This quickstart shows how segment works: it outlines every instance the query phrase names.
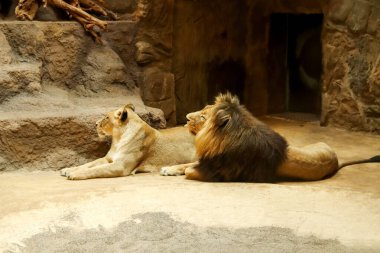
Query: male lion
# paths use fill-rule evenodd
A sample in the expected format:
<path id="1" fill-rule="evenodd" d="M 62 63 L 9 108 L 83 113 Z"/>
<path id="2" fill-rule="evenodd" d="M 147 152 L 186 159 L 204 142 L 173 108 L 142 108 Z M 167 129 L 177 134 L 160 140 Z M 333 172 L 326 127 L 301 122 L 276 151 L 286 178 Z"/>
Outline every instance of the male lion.
<path id="1" fill-rule="evenodd" d="M 187 124 L 190 132 L 196 135 L 195 142 L 197 154 L 199 158 L 198 162 L 161 168 L 161 175 L 178 175 L 185 174 L 188 179 L 207 181 L 237 181 L 260 182 L 272 182 L 284 179 L 313 180 L 320 180 L 335 173 L 341 168 L 348 165 L 367 162 L 380 162 L 380 155 L 366 160 L 355 161 L 343 164 L 339 166 L 336 154 L 327 144 L 321 142 L 300 148 L 288 146 L 285 139 L 250 114 L 239 102 L 238 98 L 228 93 L 216 98 L 214 105 L 208 105 L 203 110 L 186 115 L 189 120 Z"/>
<path id="2" fill-rule="evenodd" d="M 96 160 L 77 167 L 66 168 L 61 170 L 61 174 L 72 180 L 77 180 L 94 178 L 127 176 L 136 172 L 151 172 L 158 171 L 163 165 L 169 165 L 192 162 L 196 160 L 194 144 L 194 136 L 189 133 L 184 127 L 178 127 L 159 131 L 151 127 L 140 118 L 134 111 L 134 105 L 128 104 L 113 112 L 108 113 L 105 117 L 96 123 L 98 135 L 101 137 L 108 136 L 112 136 L 112 142 L 110 150 L 105 157 Z"/>

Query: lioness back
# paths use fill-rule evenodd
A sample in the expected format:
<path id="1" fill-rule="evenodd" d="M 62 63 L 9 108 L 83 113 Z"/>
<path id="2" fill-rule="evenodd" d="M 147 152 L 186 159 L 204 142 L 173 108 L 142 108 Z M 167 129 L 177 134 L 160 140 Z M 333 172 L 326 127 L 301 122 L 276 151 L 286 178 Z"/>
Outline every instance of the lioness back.
<path id="1" fill-rule="evenodd" d="M 181 163 L 187 163 L 195 161 L 196 159 L 194 144 L 194 137 L 186 128 L 182 127 L 173 127 L 175 128 L 164 129 L 156 132 L 156 138 L 152 145 L 151 145 L 149 149 L 147 158 L 142 162 L 140 166 L 149 167 L 156 167 L 153 169 L 157 172 L 160 167 L 173 165 Z"/>

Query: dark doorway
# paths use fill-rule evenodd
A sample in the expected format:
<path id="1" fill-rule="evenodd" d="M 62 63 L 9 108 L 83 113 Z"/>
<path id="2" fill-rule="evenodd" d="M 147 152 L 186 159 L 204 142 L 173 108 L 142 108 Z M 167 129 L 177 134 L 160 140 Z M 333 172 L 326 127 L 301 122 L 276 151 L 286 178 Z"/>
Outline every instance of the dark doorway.
<path id="1" fill-rule="evenodd" d="M 321 110 L 321 91 L 322 57 L 321 33 L 323 20 L 323 14 L 303 14 L 299 15 L 293 14 L 272 14 L 271 19 L 271 26 L 269 42 L 269 71 L 268 75 L 269 79 L 269 113 L 278 113 L 287 111 L 294 112 L 310 113 L 319 115 Z"/>
<path id="2" fill-rule="evenodd" d="M 210 63 L 208 67 L 209 68 L 208 75 L 208 102 L 211 103 L 214 101 L 215 96 L 220 93 L 224 93 L 228 91 L 235 95 L 237 95 L 242 103 L 244 103 L 243 98 L 244 87 L 246 76 L 245 71 L 244 64 L 240 62 L 232 60 L 229 60 L 221 62 L 215 61 Z"/>

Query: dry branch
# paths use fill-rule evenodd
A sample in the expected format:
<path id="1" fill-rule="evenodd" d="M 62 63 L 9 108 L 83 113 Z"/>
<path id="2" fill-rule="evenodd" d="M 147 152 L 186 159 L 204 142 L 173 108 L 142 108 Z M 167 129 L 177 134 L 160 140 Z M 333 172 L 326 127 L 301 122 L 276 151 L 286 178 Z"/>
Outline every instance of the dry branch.
<path id="1" fill-rule="evenodd" d="M 50 5 L 60 9 L 65 10 L 69 17 L 75 19 L 82 24 L 86 31 L 90 33 L 98 43 L 101 43 L 101 36 L 100 32 L 96 31 L 95 28 L 96 26 L 102 30 L 107 30 L 107 22 L 100 19 L 89 13 L 92 13 L 103 16 L 108 17 L 114 20 L 117 19 L 117 15 L 103 7 L 104 1 L 102 0 L 42 0 L 43 6 Z M 23 20 L 27 19 L 29 20 L 33 20 L 38 10 L 39 6 L 39 0 L 19 0 L 18 4 L 15 11 L 17 17 Z"/>
<path id="2" fill-rule="evenodd" d="M 39 6 L 36 0 L 19 0 L 19 2 L 17 6 L 16 5 L 15 13 L 17 17 L 18 18 L 22 20 L 33 20 L 38 10 Z"/>

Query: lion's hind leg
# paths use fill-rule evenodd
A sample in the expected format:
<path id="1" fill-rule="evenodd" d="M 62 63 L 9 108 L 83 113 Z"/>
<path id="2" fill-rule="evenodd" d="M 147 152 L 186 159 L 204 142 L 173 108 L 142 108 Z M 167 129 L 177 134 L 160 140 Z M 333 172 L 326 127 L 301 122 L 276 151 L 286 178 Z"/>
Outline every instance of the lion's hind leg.
<path id="1" fill-rule="evenodd" d="M 195 166 L 190 166 L 192 167 L 187 167 L 185 170 L 185 178 L 190 180 L 205 181 L 201 174 L 199 172 L 196 168 L 193 167 Z"/>
<path id="2" fill-rule="evenodd" d="M 328 145 L 322 142 L 317 143 L 313 144 L 300 148 L 291 146 L 288 147 L 287 155 L 287 159 L 280 167 L 277 172 L 278 176 L 283 178 L 305 180 L 310 181 L 319 180 L 323 179 L 338 170 L 338 162 L 336 154 Z"/>

